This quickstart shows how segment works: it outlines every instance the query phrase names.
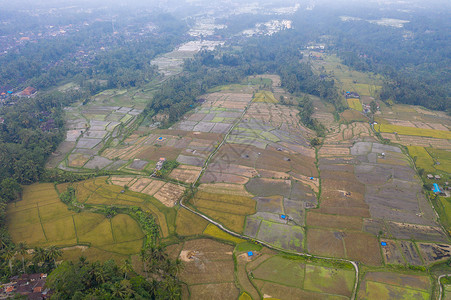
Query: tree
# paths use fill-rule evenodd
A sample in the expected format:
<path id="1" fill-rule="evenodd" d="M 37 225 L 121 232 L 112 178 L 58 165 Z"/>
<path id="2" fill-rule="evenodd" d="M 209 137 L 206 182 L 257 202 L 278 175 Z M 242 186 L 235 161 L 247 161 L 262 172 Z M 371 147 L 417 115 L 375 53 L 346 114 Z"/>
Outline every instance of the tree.
<path id="1" fill-rule="evenodd" d="M 33 256 L 33 260 L 35 263 L 36 264 L 43 263 L 45 262 L 47 258 L 47 254 L 45 249 L 41 247 L 35 247 L 34 249 Z"/>
<path id="2" fill-rule="evenodd" d="M 123 262 L 125 263 L 121 265 L 120 269 L 123 274 L 124 272 L 124 279 L 127 279 L 127 274 L 133 271 L 133 268 L 130 260 L 128 259 L 127 259 Z"/>
<path id="3" fill-rule="evenodd" d="M 62 250 L 59 249 L 55 246 L 50 246 L 50 247 L 46 249 L 46 258 L 54 262 L 54 266 L 56 266 L 56 260 L 60 257 L 62 256 Z"/>
<path id="4" fill-rule="evenodd" d="M 373 114 L 376 113 L 377 109 L 377 104 L 373 99 L 370 103 L 370 109 Z"/>
<path id="5" fill-rule="evenodd" d="M 12 247 L 8 247 L 10 248 L 6 248 L 4 252 L 4 259 L 8 261 L 8 263 L 10 270 L 10 274 L 12 274 L 12 261 L 13 261 L 16 254 L 16 252 L 14 248 Z"/>
<path id="6" fill-rule="evenodd" d="M 25 273 L 25 269 L 24 256 L 27 252 L 27 244 L 25 242 L 21 242 L 17 244 L 17 254 L 18 252 L 21 256 L 22 260 L 23 273 Z"/>

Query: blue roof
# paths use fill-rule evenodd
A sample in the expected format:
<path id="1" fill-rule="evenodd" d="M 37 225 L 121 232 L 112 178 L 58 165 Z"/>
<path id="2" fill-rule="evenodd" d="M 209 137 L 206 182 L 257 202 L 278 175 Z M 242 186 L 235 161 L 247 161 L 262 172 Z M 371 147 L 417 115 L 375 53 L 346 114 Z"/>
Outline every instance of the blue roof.
<path id="1" fill-rule="evenodd" d="M 249 251 L 247 252 L 248 256 L 253 256 L 253 252 L 251 251 Z"/>
<path id="2" fill-rule="evenodd" d="M 434 188 L 433 189 L 434 192 L 436 193 L 440 193 L 441 191 L 437 183 L 433 183 Z"/>
<path id="3" fill-rule="evenodd" d="M 383 246 L 386 246 L 388 244 L 385 242 L 381 242 L 382 247 Z"/>

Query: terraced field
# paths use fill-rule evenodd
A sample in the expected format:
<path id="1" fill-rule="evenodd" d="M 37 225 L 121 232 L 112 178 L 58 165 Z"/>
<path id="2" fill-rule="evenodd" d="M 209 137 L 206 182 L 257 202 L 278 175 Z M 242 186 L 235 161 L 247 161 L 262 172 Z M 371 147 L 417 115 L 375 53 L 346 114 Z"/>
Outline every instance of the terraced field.
<path id="1" fill-rule="evenodd" d="M 68 248 L 69 252 L 78 249 L 70 247 L 78 245 L 85 245 L 90 247 L 89 253 L 99 258 L 106 259 L 110 256 L 119 258 L 138 253 L 143 245 L 144 235 L 138 223 L 128 215 L 119 214 L 109 219 L 102 214 L 87 212 L 76 213 L 69 210 L 60 200 L 53 184 L 35 184 L 25 188 L 22 200 L 8 205 L 8 227 L 14 242 L 24 241 L 31 246 L 39 246 L 44 247 L 52 245 Z"/>

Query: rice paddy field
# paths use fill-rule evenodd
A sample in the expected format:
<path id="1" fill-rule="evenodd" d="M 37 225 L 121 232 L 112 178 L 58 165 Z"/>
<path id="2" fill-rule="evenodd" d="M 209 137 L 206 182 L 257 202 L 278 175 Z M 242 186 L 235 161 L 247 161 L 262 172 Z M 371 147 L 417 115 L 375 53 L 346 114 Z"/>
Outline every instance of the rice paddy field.
<path id="1" fill-rule="evenodd" d="M 361 104 L 360 99 L 356 98 L 351 98 L 347 99 L 348 106 L 352 109 L 359 111 L 363 111 L 362 102 Z"/>
<path id="2" fill-rule="evenodd" d="M 112 90 L 101 93 L 88 105 L 68 108 L 68 137 L 49 165 L 79 172 L 108 171 L 115 175 L 94 178 L 74 183 L 77 201 L 87 207 L 137 207 L 154 216 L 159 226 L 163 244 L 172 258 L 181 258 L 184 266 L 180 274 L 184 299 L 258 299 L 265 298 L 288 299 L 346 299 L 352 297 L 356 277 L 351 265 L 298 258 L 254 244 L 252 240 L 263 241 L 276 249 L 355 261 L 362 267 L 357 298 L 429 299 L 434 294 L 431 280 L 425 272 L 414 272 L 409 269 L 428 267 L 451 258 L 450 236 L 441 225 L 451 218 L 450 199 L 442 196 L 433 200 L 441 219 L 437 218 L 417 170 L 442 175 L 441 186 L 449 179 L 451 123 L 446 115 L 413 106 L 380 104 L 374 129 L 393 143 L 382 143 L 362 112 L 362 106 L 377 98 L 382 83 L 381 76 L 352 71 L 335 57 L 326 55 L 323 60 L 316 60 L 313 65 L 318 71 L 321 66 L 334 78 L 341 92 L 351 91 L 360 95 L 359 99 L 347 99 L 350 108 L 342 113 L 338 122 L 330 106 L 314 96 L 315 119 L 327 126 L 321 147 L 311 148 L 310 142 L 317 134 L 301 124 L 296 106 L 284 106 L 277 100 L 291 97 L 280 86 L 280 77 L 273 75 L 252 76 L 237 84 L 217 87 L 199 98 L 199 105 L 169 129 L 158 129 L 145 123 L 139 125 L 139 113 L 153 92 L 151 87 L 142 91 Z M 127 215 L 120 214 L 110 219 L 87 210 L 77 213 L 68 210 L 57 195 L 69 185 L 37 184 L 25 188 L 23 200 L 8 205 L 8 221 L 13 239 L 33 245 L 65 247 L 64 257 L 71 258 L 84 253 L 95 258 L 110 256 L 116 259 L 137 255 L 143 243 L 144 236 L 137 222 Z M 158 161 L 163 158 L 180 163 L 163 179 L 150 177 Z M 188 194 L 190 198 L 184 204 L 244 237 L 230 235 L 201 217 L 181 207 L 178 201 Z M 157 62 L 171 74 L 180 68 L 169 55 Z"/>
<path id="3" fill-rule="evenodd" d="M 370 272 L 365 275 L 364 280 L 360 286 L 358 294 L 358 299 L 372 299 L 376 298 L 383 299 L 391 298 L 398 299 L 430 299 L 431 295 L 431 283 L 429 278 L 424 276 L 381 272 Z"/>
<path id="4" fill-rule="evenodd" d="M 76 213 L 68 210 L 67 206 L 61 202 L 53 184 L 35 184 L 25 187 L 22 200 L 12 203 L 8 207 L 8 227 L 14 242 L 24 241 L 30 246 L 37 246 L 46 247 L 53 245 L 70 249 L 67 257 L 71 257 L 70 252 L 74 252 L 79 248 L 73 247 L 77 245 L 89 246 L 89 250 L 86 254 L 91 253 L 98 258 L 108 259 L 110 254 L 118 258 L 139 253 L 143 243 L 144 235 L 138 223 L 128 215 L 119 214 L 109 220 L 102 214 L 87 212 Z"/>

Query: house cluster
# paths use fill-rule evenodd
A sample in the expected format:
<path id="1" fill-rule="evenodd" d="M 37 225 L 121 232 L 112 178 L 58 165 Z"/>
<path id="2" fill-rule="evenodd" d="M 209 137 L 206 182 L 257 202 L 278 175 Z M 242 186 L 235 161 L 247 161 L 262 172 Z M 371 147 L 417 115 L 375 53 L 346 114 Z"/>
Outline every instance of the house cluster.
<path id="1" fill-rule="evenodd" d="M 161 170 L 166 160 L 167 159 L 163 157 L 161 158 L 160 158 L 158 162 L 156 164 L 155 170 L 159 170 L 157 171 Z"/>
<path id="2" fill-rule="evenodd" d="M 34 96 L 37 92 L 38 91 L 34 88 L 29 86 L 22 91 L 16 94 L 17 96 L 22 97 L 27 97 L 29 98 Z"/>
<path id="3" fill-rule="evenodd" d="M 19 296 L 26 297 L 29 299 L 47 299 L 51 297 L 51 291 L 47 288 L 45 288 L 47 274 L 41 273 L 37 273 L 35 274 L 23 274 L 19 276 L 15 276 L 10 278 L 10 282 L 2 285 L 0 291 L 0 299 L 6 299 L 15 297 Z"/>
<path id="4" fill-rule="evenodd" d="M 346 91 L 345 94 L 346 99 L 354 98 L 358 98 L 359 100 L 360 96 L 357 92 L 354 92 Z"/>
<path id="5" fill-rule="evenodd" d="M 439 183 L 433 183 L 432 191 L 437 195 L 439 195 L 449 197 L 450 195 L 451 187 L 449 186 L 449 182 L 445 182 L 443 187 L 441 187 L 437 184 Z M 437 180 L 437 181 L 442 179 L 440 175 L 436 175 L 428 174 L 425 176 L 430 180 Z"/>

